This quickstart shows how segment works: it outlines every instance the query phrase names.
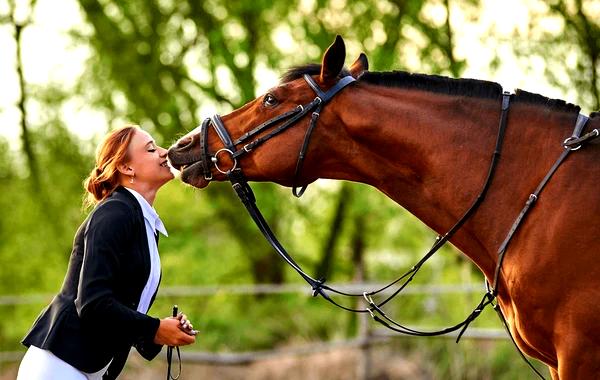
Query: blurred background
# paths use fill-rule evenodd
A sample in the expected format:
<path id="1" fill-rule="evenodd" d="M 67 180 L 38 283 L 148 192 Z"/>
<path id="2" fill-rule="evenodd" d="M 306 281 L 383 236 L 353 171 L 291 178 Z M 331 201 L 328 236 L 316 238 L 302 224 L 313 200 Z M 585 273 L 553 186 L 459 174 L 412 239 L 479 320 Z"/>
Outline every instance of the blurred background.
<path id="1" fill-rule="evenodd" d="M 250 1 L 118 0 L 0 0 L 0 379 L 13 379 L 24 349 L 19 342 L 38 314 L 62 285 L 74 233 L 89 211 L 82 208 L 82 181 L 93 166 L 94 149 L 107 130 L 128 123 L 138 123 L 166 147 L 214 112 L 225 114 L 273 87 L 288 67 L 321 60 L 321 54 L 337 33 L 345 37 L 348 65 L 363 51 L 368 55 L 371 71 L 397 70 L 498 81 L 507 90 L 519 88 L 580 105 L 584 114 L 600 108 L 600 0 L 481 0 L 256 0 Z M 486 311 L 457 345 L 452 338 L 410 338 L 387 333 L 371 320 L 345 313 L 321 299 L 310 297 L 310 290 L 267 245 L 228 185 L 215 183 L 200 192 L 174 180 L 159 192 L 155 205 L 170 234 L 160 242 L 163 275 L 160 293 L 150 315 L 169 316 L 172 305 L 177 303 L 201 332 L 194 346 L 183 348 L 183 379 L 534 379 L 506 336 L 492 309 Z M 287 189 L 271 184 L 254 184 L 258 204 L 281 241 L 307 271 L 332 283 L 370 289 L 392 280 L 410 268 L 432 244 L 436 234 L 373 188 L 355 184 L 320 180 L 298 201 Z M 465 319 L 483 294 L 483 276 L 471 262 L 451 247 L 440 252 L 418 275 L 411 290 L 390 305 L 389 314 L 409 325 L 424 328 L 447 327 Z M 166 367 L 163 353 L 149 364 L 132 351 L 122 379 L 163 379 Z"/>

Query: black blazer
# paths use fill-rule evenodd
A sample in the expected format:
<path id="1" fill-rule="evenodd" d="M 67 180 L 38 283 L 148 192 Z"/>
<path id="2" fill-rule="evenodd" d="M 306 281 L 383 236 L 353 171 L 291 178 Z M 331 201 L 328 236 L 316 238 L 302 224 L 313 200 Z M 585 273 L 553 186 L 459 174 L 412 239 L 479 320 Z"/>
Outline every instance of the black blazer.
<path id="1" fill-rule="evenodd" d="M 163 347 L 152 342 L 161 321 L 136 311 L 140 297 L 150 272 L 150 259 L 144 220 L 141 208 L 136 198 L 126 188 L 118 187 L 113 194 L 99 204 L 79 228 L 75 237 L 67 273 L 60 292 L 42 312 L 22 342 L 27 348 L 31 345 L 48 350 L 66 362 L 83 372 L 95 372 L 100 370 L 113 358 L 104 379 L 113 379 L 117 377 L 124 365 L 131 347 L 135 347 L 145 359 L 152 360 Z"/>

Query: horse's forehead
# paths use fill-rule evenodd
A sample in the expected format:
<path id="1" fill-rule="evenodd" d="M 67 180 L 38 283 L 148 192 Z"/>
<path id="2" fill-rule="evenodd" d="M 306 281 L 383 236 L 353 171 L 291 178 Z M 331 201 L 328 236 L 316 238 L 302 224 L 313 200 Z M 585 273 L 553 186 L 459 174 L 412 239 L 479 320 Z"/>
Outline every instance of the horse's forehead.
<path id="1" fill-rule="evenodd" d="M 290 82 L 283 82 L 285 83 L 280 83 L 275 86 L 276 87 L 271 88 L 272 91 L 277 91 L 279 90 L 284 91 L 293 88 Z"/>

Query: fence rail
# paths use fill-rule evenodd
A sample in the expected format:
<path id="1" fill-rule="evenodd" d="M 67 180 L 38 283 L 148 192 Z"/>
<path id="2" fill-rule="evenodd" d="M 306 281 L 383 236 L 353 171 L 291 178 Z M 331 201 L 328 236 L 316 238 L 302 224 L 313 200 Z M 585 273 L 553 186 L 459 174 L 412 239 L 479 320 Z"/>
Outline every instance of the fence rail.
<path id="1" fill-rule="evenodd" d="M 181 353 L 182 361 L 207 364 L 240 365 L 285 356 L 299 356 L 345 348 L 351 348 L 364 349 L 374 345 L 387 343 L 394 339 L 404 336 L 385 329 L 378 328 L 364 331 L 360 337 L 352 339 L 312 343 L 284 349 L 253 351 L 229 353 L 198 351 L 185 351 Z M 181 286 L 162 287 L 157 297 L 176 297 L 209 296 L 226 294 L 237 295 L 258 295 L 300 293 L 311 294 L 311 289 L 307 285 L 297 284 L 258 284 L 250 285 Z M 484 287 L 471 284 L 431 285 L 414 285 L 405 289 L 404 294 L 419 294 L 436 295 L 456 293 L 469 294 L 482 292 Z M 32 294 L 30 295 L 6 295 L 0 296 L 0 306 L 7 305 L 40 304 L 49 302 L 53 296 L 48 294 Z M 471 327 L 465 333 L 462 339 L 488 340 L 505 340 L 509 338 L 503 329 L 493 328 L 479 328 Z M 376 283 L 341 283 L 330 285 L 344 292 L 357 293 L 382 288 L 386 284 Z M 25 351 L 0 352 L 0 363 L 20 361 Z M 437 326 L 412 326 L 412 328 L 423 330 L 440 330 Z M 456 339 L 457 332 L 440 337 L 450 339 Z M 387 289 L 381 294 L 391 294 L 395 289 Z"/>
<path id="2" fill-rule="evenodd" d="M 238 352 L 181 351 L 181 362 L 218 365 L 246 365 L 257 361 L 273 359 L 288 356 L 305 356 L 317 353 L 321 353 L 339 349 L 364 349 L 374 345 L 390 343 L 393 339 L 411 337 L 402 335 L 383 329 L 374 329 L 368 336 L 352 339 L 310 343 L 282 349 Z M 509 340 L 508 336 L 503 329 L 470 327 L 464 334 L 461 339 L 476 340 Z M 0 353 L 0 363 L 20 361 L 25 351 L 9 351 Z M 443 336 L 435 337 L 437 339 L 456 339 L 456 333 L 451 333 Z M 424 329 L 441 329 L 438 327 L 431 327 L 413 326 L 413 328 Z M 162 360 L 166 359 L 163 354 Z"/>
<path id="3" fill-rule="evenodd" d="M 179 286 L 161 287 L 157 297 L 165 297 L 212 296 L 218 294 L 245 295 L 257 295 L 299 293 L 311 294 L 312 290 L 308 285 L 298 284 L 253 284 L 249 285 L 244 284 L 240 285 L 221 285 L 199 286 Z M 403 289 L 403 294 L 424 294 L 433 295 L 455 293 L 480 293 L 484 291 L 483 285 L 467 284 L 432 285 L 415 285 Z M 0 306 L 11 305 L 40 304 L 49 302 L 55 294 L 26 294 L 24 295 L 0 295 Z M 354 293 L 361 293 L 365 291 L 377 290 L 388 284 L 381 283 L 335 283 L 327 285 L 345 292 Z M 382 294 L 391 294 L 396 289 L 392 287 L 380 293 Z"/>
<path id="4" fill-rule="evenodd" d="M 271 359 L 286 356 L 302 356 L 325 352 L 337 349 L 347 349 L 351 348 L 362 349 L 375 345 L 388 343 L 394 339 L 408 337 L 383 329 L 378 329 L 373 331 L 367 336 L 353 339 L 311 343 L 283 349 L 254 351 L 231 353 L 197 352 L 181 352 L 182 361 L 207 364 L 222 364 L 239 365 L 248 364 L 257 361 Z M 509 338 L 504 329 L 484 328 L 471 328 L 465 332 L 461 339 L 482 340 L 508 340 Z M 452 333 L 435 338 L 456 339 L 457 333 Z M 412 328 L 427 329 L 426 327 L 415 326 Z M 439 331 L 440 327 L 431 327 L 432 330 L 437 329 Z"/>

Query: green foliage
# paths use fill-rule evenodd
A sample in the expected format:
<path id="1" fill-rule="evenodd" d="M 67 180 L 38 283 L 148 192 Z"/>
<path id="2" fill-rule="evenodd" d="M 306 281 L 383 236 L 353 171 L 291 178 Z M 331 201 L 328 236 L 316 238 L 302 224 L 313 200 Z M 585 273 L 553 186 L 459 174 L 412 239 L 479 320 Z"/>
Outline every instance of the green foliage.
<path id="1" fill-rule="evenodd" d="M 536 58 L 544 61 L 544 74 L 553 85 L 559 88 L 565 93 L 569 93 L 582 107 L 586 113 L 600 109 L 600 26 L 597 5 L 592 1 L 579 1 L 554 0 L 545 2 L 537 2 L 536 7 L 531 7 L 532 18 L 524 35 L 515 31 L 516 42 L 513 47 L 519 55 L 529 58 L 523 61 L 524 66 L 536 62 Z"/>
<path id="2" fill-rule="evenodd" d="M 81 183 L 92 166 L 95 141 L 82 141 L 68 129 L 58 109 L 73 96 L 104 112 L 113 127 L 129 121 L 141 124 L 162 145 L 168 145 L 213 112 L 224 113 L 245 103 L 276 82 L 275 78 L 291 66 L 318 61 L 335 34 L 342 34 L 347 42 L 348 62 L 364 50 L 374 70 L 403 69 L 459 77 L 468 62 L 453 56 L 454 31 L 449 11 L 459 8 L 476 18 L 480 2 L 363 0 L 269 1 L 153 1 L 79 0 L 85 26 L 71 33 L 74 44 L 89 46 L 92 54 L 72 93 L 55 84 L 43 88 L 27 85 L 23 92 L 30 97 L 24 111 L 39 107 L 38 118 L 27 118 L 40 173 L 39 187 L 34 187 L 25 153 L 10 150 L 6 141 L 0 141 L 0 295 L 54 294 L 59 288 L 66 269 L 74 233 L 87 214 L 81 207 L 83 192 Z M 295 200 L 286 189 L 270 184 L 253 184 L 259 206 L 286 248 L 308 272 L 328 264 L 329 281 L 344 282 L 357 278 L 359 262 L 364 266 L 363 279 L 379 282 L 390 281 L 408 269 L 433 242 L 435 234 L 386 197 L 368 186 L 321 180 L 310 187 L 303 199 Z M 301 283 L 301 279 L 278 258 L 262 237 L 227 184 L 212 184 L 201 192 L 174 181 L 161 189 L 155 205 L 171 236 L 161 239 L 162 287 L 264 283 Z M 357 319 L 311 297 L 292 294 L 249 296 L 221 292 L 203 297 L 160 296 L 151 313 L 168 316 L 172 303 L 179 303 L 202 333 L 194 350 L 237 351 L 264 349 L 305 342 L 347 338 L 357 335 Z M 598 108 L 598 25 L 583 1 L 583 13 L 559 0 L 549 2 L 537 17 L 558 17 L 564 25 L 555 35 L 537 31 L 538 23 L 530 24 L 531 37 L 514 41 L 519 55 L 529 59 L 532 52 L 545 59 L 548 77 L 563 89 L 576 88 L 585 107 Z M 524 368 L 513 363 L 520 359 L 509 342 L 461 342 L 460 346 L 445 340 L 411 339 L 396 341 L 399 350 L 421 354 L 431 378 L 510 379 L 521 378 Z M 459 321 L 472 310 L 481 295 L 407 295 L 388 306 L 390 314 L 409 324 L 440 326 Z M 414 279 L 416 284 L 482 283 L 481 273 L 452 248 L 445 249 Z M 0 306 L 0 350 L 22 350 L 18 343 L 44 305 L 51 296 L 37 302 Z M 474 326 L 499 327 L 494 314 L 487 313 Z M 574 50 L 576 64 L 561 72 L 562 63 Z M 344 218 L 333 235 L 335 214 L 342 211 Z M 0 13 L 0 21 L 5 24 L 8 17 Z"/>
<path id="3" fill-rule="evenodd" d="M 75 229 L 83 219 L 81 208 L 82 191 L 80 185 L 85 172 L 84 163 L 91 161 L 79 153 L 78 144 L 64 128 L 54 124 L 44 133 L 37 131 L 34 135 L 36 150 L 39 155 L 42 188 L 33 188 L 29 177 L 23 176 L 16 155 L 7 149 L 1 149 L 2 158 L 0 168 L 0 206 L 2 216 L 0 224 L 0 256 L 2 260 L 0 267 L 0 294 L 14 294 L 25 295 L 33 293 L 55 293 L 59 288 L 66 270 Z M 35 316 L 40 310 L 40 304 L 35 307 L 27 306 L 0 306 L 0 313 L 11 316 L 0 321 L 0 346 L 3 350 L 17 348 L 17 343 L 31 324 Z"/>

